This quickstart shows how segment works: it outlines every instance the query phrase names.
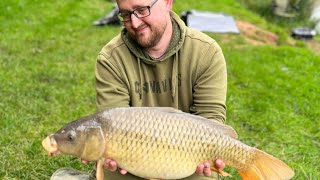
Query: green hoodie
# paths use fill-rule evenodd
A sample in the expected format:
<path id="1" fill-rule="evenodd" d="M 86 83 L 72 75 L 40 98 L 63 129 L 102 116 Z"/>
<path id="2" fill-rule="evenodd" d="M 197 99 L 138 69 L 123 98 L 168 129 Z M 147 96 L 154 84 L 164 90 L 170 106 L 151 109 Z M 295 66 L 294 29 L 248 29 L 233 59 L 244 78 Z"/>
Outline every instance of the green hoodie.
<path id="1" fill-rule="evenodd" d="M 201 32 L 188 28 L 175 12 L 171 12 L 173 26 L 174 32 L 168 49 L 164 55 L 160 58 L 155 60 L 148 56 L 128 35 L 125 29 L 117 36 L 110 41 L 101 51 L 98 56 L 96 67 L 96 78 L 97 106 L 99 110 L 111 107 L 144 106 L 160 107 L 172 107 L 224 123 L 226 116 L 226 109 L 227 73 L 225 60 L 221 49 L 215 40 Z M 123 175 L 120 179 L 124 179 Z"/>

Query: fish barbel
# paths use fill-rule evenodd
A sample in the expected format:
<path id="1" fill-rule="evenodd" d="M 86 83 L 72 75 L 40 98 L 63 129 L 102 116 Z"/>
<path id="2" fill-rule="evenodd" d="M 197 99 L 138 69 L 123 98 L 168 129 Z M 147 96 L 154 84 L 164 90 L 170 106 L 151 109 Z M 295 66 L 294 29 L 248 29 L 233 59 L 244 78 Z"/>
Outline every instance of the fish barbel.
<path id="1" fill-rule="evenodd" d="M 247 145 L 237 140 L 237 134 L 231 127 L 205 118 L 180 111 L 172 108 L 162 107 L 127 107 L 125 108 L 113 108 L 105 110 L 89 116 L 84 117 L 69 123 L 54 134 L 50 135 L 41 142 L 43 146 L 52 156 L 61 153 L 76 156 L 88 161 L 98 161 L 97 166 L 97 180 L 103 179 L 103 171 L 102 166 L 106 157 L 115 160 L 120 168 L 124 169 L 136 176 L 148 179 L 180 179 L 194 174 L 197 167 L 200 163 L 209 162 L 213 166 L 214 160 L 219 159 L 223 160 L 226 165 L 236 169 L 243 179 L 251 180 L 258 179 L 262 180 L 267 179 L 273 180 L 280 179 L 289 179 L 294 176 L 293 170 L 280 160 L 262 151 Z M 227 173 L 211 168 L 219 173 L 224 175 Z"/>

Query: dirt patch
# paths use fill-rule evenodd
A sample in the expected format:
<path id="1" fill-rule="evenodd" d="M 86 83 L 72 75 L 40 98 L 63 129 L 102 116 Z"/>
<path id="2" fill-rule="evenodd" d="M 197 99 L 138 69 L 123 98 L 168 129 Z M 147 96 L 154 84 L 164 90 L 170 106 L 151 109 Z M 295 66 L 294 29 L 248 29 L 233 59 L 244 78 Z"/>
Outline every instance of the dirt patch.
<path id="1" fill-rule="evenodd" d="M 237 26 L 239 29 L 242 37 L 249 43 L 253 45 L 265 45 L 263 44 L 277 45 L 279 38 L 276 34 L 266 30 L 260 28 L 248 22 L 237 20 L 239 21 L 236 21 Z M 306 40 L 305 43 L 309 49 L 316 53 L 316 54 L 320 54 L 320 41 L 315 39 L 311 39 L 313 40 Z M 286 42 L 288 45 L 295 46 L 296 42 L 293 38 L 289 38 Z"/>
<path id="2" fill-rule="evenodd" d="M 254 45 L 259 45 L 266 44 L 277 45 L 279 38 L 276 34 L 262 29 L 257 27 L 254 25 L 250 23 L 238 20 L 239 21 L 236 21 L 237 26 L 239 29 L 242 36 L 250 43 Z"/>
<path id="3" fill-rule="evenodd" d="M 320 42 L 316 40 L 309 40 L 305 42 L 309 49 L 310 49 L 317 54 L 319 54 L 320 56 Z"/>

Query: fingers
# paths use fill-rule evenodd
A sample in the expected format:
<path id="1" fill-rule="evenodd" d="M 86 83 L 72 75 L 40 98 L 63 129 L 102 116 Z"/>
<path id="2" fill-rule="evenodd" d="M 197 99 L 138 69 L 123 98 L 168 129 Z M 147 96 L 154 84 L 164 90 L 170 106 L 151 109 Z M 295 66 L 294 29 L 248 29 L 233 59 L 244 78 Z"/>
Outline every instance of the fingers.
<path id="1" fill-rule="evenodd" d="M 209 162 L 205 162 L 203 163 L 202 163 L 197 166 L 196 173 L 198 175 L 211 176 L 212 174 L 211 167 L 210 169 L 210 164 Z M 225 167 L 225 163 L 220 159 L 218 159 L 214 161 L 214 165 L 215 169 L 216 169 L 220 172 Z"/>
<path id="2" fill-rule="evenodd" d="M 117 170 L 118 169 L 118 165 L 117 165 L 116 161 L 110 159 L 106 159 L 104 163 L 103 167 L 113 172 Z M 127 174 L 127 171 L 123 169 L 119 169 L 119 172 L 123 175 Z"/>
<path id="3" fill-rule="evenodd" d="M 225 167 L 225 163 L 220 159 L 216 159 L 218 160 L 215 160 L 214 165 L 216 169 L 221 169 L 221 170 Z"/>
<path id="4" fill-rule="evenodd" d="M 89 162 L 89 161 L 81 159 L 81 163 L 86 164 L 90 163 Z"/>
<path id="5" fill-rule="evenodd" d="M 206 163 L 201 163 L 201 164 L 197 166 L 196 173 L 197 175 L 201 175 L 210 176 L 212 175 L 212 172 L 210 168 L 210 163 L 208 162 L 204 162 Z"/>
<path id="6" fill-rule="evenodd" d="M 107 168 L 108 170 L 113 172 L 117 170 L 117 163 L 114 161 L 110 159 L 106 159 L 106 161 L 105 161 L 103 166 L 106 170 Z"/>
<path id="7" fill-rule="evenodd" d="M 118 165 L 117 165 L 116 161 L 110 159 L 106 159 L 103 165 L 104 168 L 109 170 L 110 171 L 114 172 L 115 171 L 118 169 Z M 123 169 L 120 169 L 119 167 L 119 172 L 123 175 L 127 174 L 127 171 Z M 81 158 L 81 162 L 84 164 L 90 163 L 89 162 L 89 161 L 82 159 Z"/>
<path id="8" fill-rule="evenodd" d="M 198 175 L 203 175 L 204 164 L 202 162 L 201 164 L 197 166 L 196 173 Z"/>
<path id="9" fill-rule="evenodd" d="M 127 174 L 127 171 L 123 169 L 119 169 L 120 173 L 123 175 Z"/>
<path id="10" fill-rule="evenodd" d="M 206 162 L 205 164 L 204 162 L 204 167 L 203 174 L 206 176 L 211 176 L 212 174 L 212 172 L 210 168 L 210 163 Z"/>

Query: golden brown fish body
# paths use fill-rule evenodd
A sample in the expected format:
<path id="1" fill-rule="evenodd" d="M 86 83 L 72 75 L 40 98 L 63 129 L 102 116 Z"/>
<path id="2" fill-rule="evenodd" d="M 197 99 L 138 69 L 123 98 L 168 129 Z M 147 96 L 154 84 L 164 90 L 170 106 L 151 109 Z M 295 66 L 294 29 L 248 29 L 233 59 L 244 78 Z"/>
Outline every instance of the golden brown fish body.
<path id="1" fill-rule="evenodd" d="M 77 156 L 83 159 L 92 161 L 110 158 L 116 161 L 120 167 L 137 176 L 152 179 L 179 179 L 192 175 L 200 163 L 208 161 L 212 164 L 214 159 L 222 159 L 227 165 L 236 169 L 244 179 L 267 179 L 270 177 L 276 177 L 279 179 L 288 179 L 293 176 L 293 172 L 289 167 L 279 160 L 255 148 L 246 145 L 237 140 L 235 131 L 229 126 L 204 118 L 179 111 L 172 108 L 158 108 L 133 107 L 129 108 L 113 108 L 78 120 L 70 123 L 53 135 L 49 136 L 43 142 L 44 147 L 53 154 L 60 152 Z M 265 174 L 262 169 L 267 169 L 266 176 Z M 272 176 L 274 170 L 276 175 Z"/>

